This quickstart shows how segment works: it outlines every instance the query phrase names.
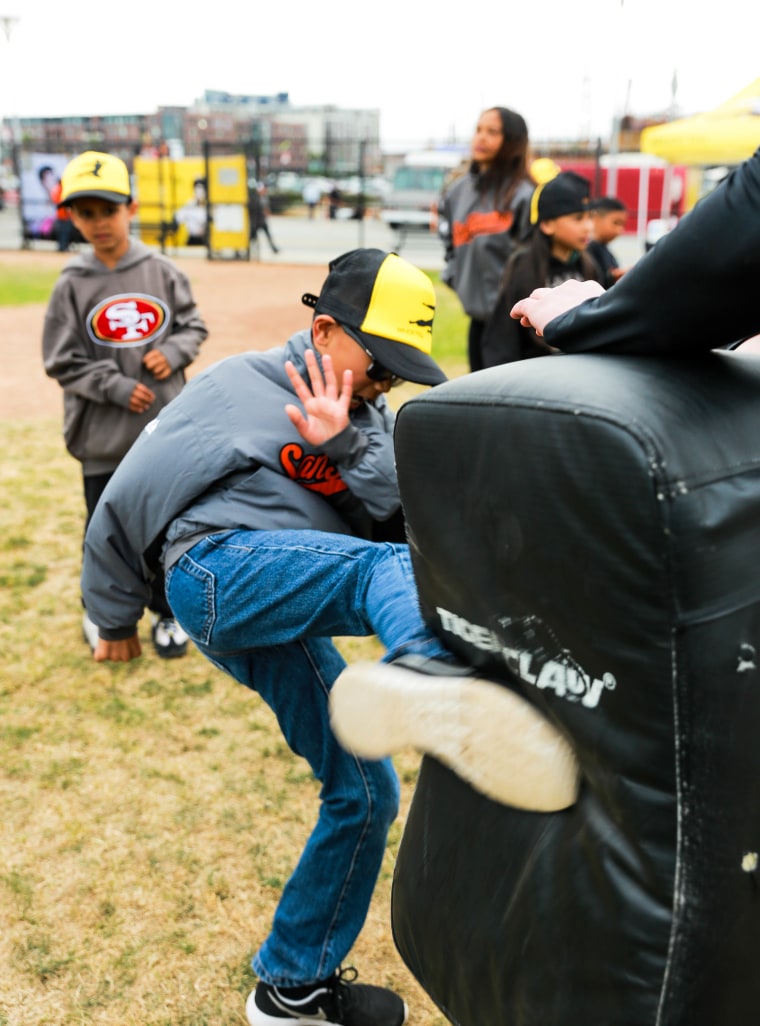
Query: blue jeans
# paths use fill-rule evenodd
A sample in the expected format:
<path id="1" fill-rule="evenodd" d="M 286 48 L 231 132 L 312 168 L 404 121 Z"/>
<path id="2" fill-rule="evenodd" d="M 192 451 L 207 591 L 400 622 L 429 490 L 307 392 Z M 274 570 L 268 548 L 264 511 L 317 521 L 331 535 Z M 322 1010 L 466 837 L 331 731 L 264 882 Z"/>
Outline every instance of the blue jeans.
<path id="1" fill-rule="evenodd" d="M 254 691 L 272 708 L 289 747 L 307 761 L 321 786 L 319 818 L 278 904 L 270 934 L 253 959 L 253 969 L 264 982 L 287 987 L 313 982 L 331 975 L 349 952 L 364 922 L 382 861 L 389 827 L 398 813 L 399 783 L 390 760 L 368 761 L 354 757 L 337 743 L 329 724 L 328 694 L 345 664 L 330 637 L 377 635 L 387 650 L 385 660 L 409 652 L 451 660 L 451 656 L 422 622 L 407 546 L 314 531 L 235 531 L 208 536 L 179 559 L 166 575 L 167 596 L 177 621 L 211 662 Z"/>

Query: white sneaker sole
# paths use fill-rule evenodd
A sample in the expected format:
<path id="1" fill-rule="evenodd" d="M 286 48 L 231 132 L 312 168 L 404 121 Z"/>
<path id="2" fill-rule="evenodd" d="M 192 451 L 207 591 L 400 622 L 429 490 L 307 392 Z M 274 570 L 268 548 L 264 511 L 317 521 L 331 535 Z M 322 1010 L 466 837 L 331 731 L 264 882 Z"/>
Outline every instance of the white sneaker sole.
<path id="1" fill-rule="evenodd" d="M 434 756 L 486 796 L 504 804 L 531 811 L 557 811 L 572 805 L 577 799 L 579 783 L 578 763 L 569 742 L 532 706 L 505 686 L 477 678 L 428 676 L 390 663 L 357 662 L 346 668 L 334 684 L 329 701 L 332 727 L 341 744 L 362 758 L 379 759 L 409 747 Z"/>
<path id="2" fill-rule="evenodd" d="M 85 611 L 82 617 L 82 629 L 83 639 L 88 645 L 93 653 L 97 646 L 99 639 L 99 632 L 97 627 L 90 619 Z"/>
<path id="3" fill-rule="evenodd" d="M 255 990 L 250 992 L 246 1004 L 246 1017 L 250 1026 L 289 1026 L 337 1026 L 330 1021 L 324 1018 L 305 1017 L 293 1016 L 276 1017 L 268 1014 L 259 1009 L 255 1002 Z M 408 1019 L 408 1005 L 403 1001 L 404 1015 L 401 1026 L 405 1026 Z"/>

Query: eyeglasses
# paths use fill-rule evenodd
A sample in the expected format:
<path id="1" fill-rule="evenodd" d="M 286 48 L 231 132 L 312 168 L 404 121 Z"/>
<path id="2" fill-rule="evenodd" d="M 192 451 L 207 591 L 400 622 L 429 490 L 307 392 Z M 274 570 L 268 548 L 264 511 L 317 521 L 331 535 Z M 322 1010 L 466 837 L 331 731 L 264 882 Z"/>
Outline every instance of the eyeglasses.
<path id="1" fill-rule="evenodd" d="M 365 372 L 367 377 L 372 381 L 379 383 L 389 383 L 391 388 L 395 387 L 403 383 L 405 379 L 391 372 L 376 360 L 370 350 L 365 347 L 353 334 L 351 336 L 370 358 L 371 362 Z"/>

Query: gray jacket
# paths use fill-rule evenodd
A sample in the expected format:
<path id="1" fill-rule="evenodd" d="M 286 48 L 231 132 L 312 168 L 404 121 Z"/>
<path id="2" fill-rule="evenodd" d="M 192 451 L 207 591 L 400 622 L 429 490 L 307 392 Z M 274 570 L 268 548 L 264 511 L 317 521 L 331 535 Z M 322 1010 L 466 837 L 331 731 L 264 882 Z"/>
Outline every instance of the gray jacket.
<path id="1" fill-rule="evenodd" d="M 481 192 L 477 187 L 477 173 L 470 172 L 455 181 L 443 198 L 439 222 L 439 233 L 446 247 L 446 265 L 441 277 L 456 293 L 466 313 L 475 320 L 487 321 L 495 307 L 504 268 L 515 247 L 527 230 L 529 222 L 529 204 L 535 187 L 528 179 L 518 185 L 508 210 L 497 210 L 497 198 L 493 190 Z"/>
<path id="2" fill-rule="evenodd" d="M 151 575 L 159 559 L 166 569 L 199 540 L 212 533 L 237 529 L 308 529 L 369 537 L 372 521 L 389 519 L 400 507 L 392 437 L 394 417 L 383 396 L 350 412 L 350 426 L 316 451 L 301 438 L 285 412 L 286 403 L 299 404 L 283 366 L 289 359 L 305 375 L 304 351 L 312 344 L 309 329 L 294 335 L 284 347 L 229 357 L 201 373 L 148 425 L 120 465 L 98 503 L 86 535 L 81 587 L 87 612 L 108 641 L 132 636 L 148 600 Z"/>
<path id="3" fill-rule="evenodd" d="M 46 374 L 57 380 L 64 390 L 64 438 L 69 452 L 82 463 L 85 476 L 112 472 L 146 424 L 181 391 L 185 381 L 184 369 L 195 359 L 208 332 L 195 304 L 187 278 L 171 261 L 134 239 L 127 252 L 112 271 L 90 252 L 74 257 L 62 271 L 47 308 L 43 332 L 43 357 Z M 174 373 L 160 382 L 141 364 L 144 354 L 154 348 L 164 354 Z M 129 411 L 128 403 L 138 380 L 147 385 L 157 396 L 150 409 L 141 415 Z"/>

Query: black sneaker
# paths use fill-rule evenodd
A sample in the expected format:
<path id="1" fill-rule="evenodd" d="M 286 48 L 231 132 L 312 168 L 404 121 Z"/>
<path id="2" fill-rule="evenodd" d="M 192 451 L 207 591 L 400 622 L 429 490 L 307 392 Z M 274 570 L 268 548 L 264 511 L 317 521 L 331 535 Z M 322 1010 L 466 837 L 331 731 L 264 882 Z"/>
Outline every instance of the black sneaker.
<path id="1" fill-rule="evenodd" d="M 579 784 L 577 759 L 567 739 L 535 707 L 505 685 L 477 677 L 471 668 L 415 656 L 404 656 L 391 663 L 356 662 L 348 666 L 337 679 L 330 694 L 330 717 L 333 731 L 342 745 L 362 758 L 379 759 L 409 746 L 435 757 L 486 796 L 508 805 L 534 811 L 558 811 L 576 802 Z"/>
<path id="2" fill-rule="evenodd" d="M 357 972 L 353 967 L 340 970 L 333 976 L 317 983 L 295 988 L 279 988 L 260 981 L 247 999 L 246 1014 L 250 1026 L 281 1026 L 286 1023 L 296 1026 L 389 1026 L 401 1026 L 406 1021 L 408 1010 L 404 1001 L 391 990 L 375 986 L 355 983 Z"/>
<path id="3" fill-rule="evenodd" d="M 152 639 L 155 651 L 161 658 L 175 658 L 184 656 L 187 652 L 188 642 L 188 636 L 182 629 L 176 619 L 170 618 L 159 619 L 157 615 L 151 613 L 152 625 Z"/>

